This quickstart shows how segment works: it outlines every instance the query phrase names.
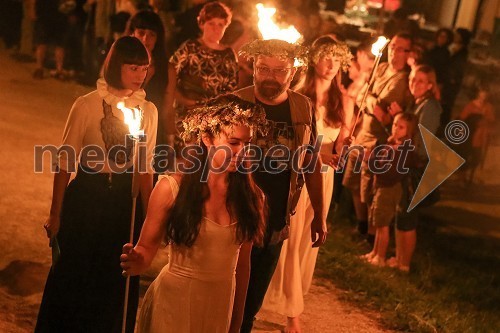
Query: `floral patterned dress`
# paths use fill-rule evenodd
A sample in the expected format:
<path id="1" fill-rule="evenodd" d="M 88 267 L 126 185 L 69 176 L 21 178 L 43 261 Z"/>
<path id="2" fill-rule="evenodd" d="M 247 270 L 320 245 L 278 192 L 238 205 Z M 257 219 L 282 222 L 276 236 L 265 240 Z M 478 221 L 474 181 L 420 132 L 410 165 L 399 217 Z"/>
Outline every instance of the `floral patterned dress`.
<path id="1" fill-rule="evenodd" d="M 218 50 L 212 49 L 204 45 L 198 39 L 190 39 L 181 45 L 177 51 L 172 56 L 169 61 L 175 68 L 177 75 L 177 90 L 186 98 L 197 101 L 201 103 L 205 100 L 215 97 L 221 94 L 233 92 L 237 88 L 238 82 L 238 67 L 237 58 L 235 52 L 229 47 L 222 50 Z M 182 121 L 188 108 L 178 102 L 175 107 L 176 115 L 176 122 L 178 131 L 182 133 Z M 182 141 L 178 136 L 176 139 L 176 147 L 182 146 Z"/>
<path id="2" fill-rule="evenodd" d="M 233 50 L 229 47 L 222 50 L 217 50 L 206 47 L 197 40 L 188 40 L 175 52 L 170 59 L 170 63 L 174 65 L 178 79 L 177 86 L 180 92 L 187 98 L 195 100 L 205 99 L 214 97 L 220 94 L 232 92 L 237 88 L 238 70 L 237 58 Z"/>

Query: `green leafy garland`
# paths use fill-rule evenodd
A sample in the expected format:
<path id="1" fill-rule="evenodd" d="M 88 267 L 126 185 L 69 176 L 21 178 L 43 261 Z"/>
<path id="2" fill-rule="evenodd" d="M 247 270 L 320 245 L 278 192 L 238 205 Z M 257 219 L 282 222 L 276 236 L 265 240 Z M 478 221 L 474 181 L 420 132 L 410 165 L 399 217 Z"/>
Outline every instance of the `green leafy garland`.
<path id="1" fill-rule="evenodd" d="M 265 136 L 268 130 L 268 123 L 266 119 L 266 115 L 264 110 L 261 106 L 251 103 L 242 106 L 242 105 L 235 102 L 231 102 L 227 104 L 209 105 L 190 110 L 183 121 L 183 126 L 184 130 L 181 134 L 182 139 L 186 142 L 201 142 L 202 135 L 205 133 L 216 135 L 220 134 L 224 127 L 237 126 L 246 126 L 251 128 L 254 132 L 258 132 Z"/>
<path id="2" fill-rule="evenodd" d="M 351 64 L 353 57 L 348 46 L 344 43 L 326 43 L 328 44 L 323 44 L 317 47 L 312 47 L 310 51 L 310 60 L 313 64 L 317 64 L 322 57 L 329 56 L 334 57 L 340 59 L 342 71 L 347 72 L 347 71 Z"/>
<path id="3" fill-rule="evenodd" d="M 257 39 L 242 46 L 239 52 L 240 55 L 248 59 L 254 59 L 260 55 L 275 57 L 277 57 L 281 60 L 294 59 L 298 61 L 302 65 L 307 65 L 308 52 L 307 48 L 298 44 L 294 44 L 281 40 L 274 39 L 264 40 Z"/>

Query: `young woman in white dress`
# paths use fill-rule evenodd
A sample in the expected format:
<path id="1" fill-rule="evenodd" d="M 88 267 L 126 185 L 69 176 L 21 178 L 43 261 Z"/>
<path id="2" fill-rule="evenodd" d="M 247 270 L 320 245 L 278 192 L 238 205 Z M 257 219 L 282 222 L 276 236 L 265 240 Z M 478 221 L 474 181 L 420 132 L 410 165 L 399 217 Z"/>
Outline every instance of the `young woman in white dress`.
<path id="1" fill-rule="evenodd" d="M 310 51 L 310 61 L 305 80 L 299 91 L 311 98 L 315 106 L 315 115 L 318 137 L 322 139 L 320 152 L 322 163 L 322 169 L 324 189 L 324 209 L 329 209 L 333 192 L 334 172 L 338 162 L 344 139 L 349 136 L 352 114 L 346 115 L 343 108 L 340 86 L 341 70 L 346 71 L 351 63 L 352 56 L 347 45 L 336 42 L 331 35 L 319 37 L 313 44 Z M 303 296 L 309 291 L 318 252 L 318 248 L 311 247 L 311 222 L 313 218 L 313 211 L 307 190 L 303 189 L 295 214 L 291 219 L 290 228 L 290 238 L 284 241 L 279 261 L 264 301 L 264 308 L 274 311 L 287 317 L 285 332 L 301 332 L 299 317 L 304 308 Z"/>
<path id="2" fill-rule="evenodd" d="M 251 174 L 240 171 L 242 160 L 242 149 L 249 143 L 256 131 L 266 124 L 265 113 L 261 107 L 232 95 L 225 95 L 212 102 L 211 106 L 196 109 L 184 119 L 184 138 L 186 142 L 198 142 L 187 147 L 191 151 L 183 155 L 190 161 L 178 167 L 179 172 L 161 177 L 152 193 L 146 219 L 137 245 L 125 244 L 121 258 L 121 265 L 126 275 L 140 275 L 150 264 L 163 239 L 169 243 L 169 261 L 149 288 L 144 299 L 138 323 L 138 333 L 169 333 L 210 332 L 217 333 L 238 332 L 241 325 L 249 275 L 250 252 L 253 243 L 259 244 L 262 240 L 265 228 L 263 192 L 254 184 Z"/>

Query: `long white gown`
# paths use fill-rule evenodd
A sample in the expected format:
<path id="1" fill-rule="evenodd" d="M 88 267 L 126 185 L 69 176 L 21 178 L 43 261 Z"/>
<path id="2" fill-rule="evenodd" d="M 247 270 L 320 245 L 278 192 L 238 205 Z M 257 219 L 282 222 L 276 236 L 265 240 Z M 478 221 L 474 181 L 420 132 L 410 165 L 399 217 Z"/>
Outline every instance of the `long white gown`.
<path id="1" fill-rule="evenodd" d="M 234 298 L 235 286 L 235 271 L 241 245 L 236 240 L 236 222 L 226 227 L 204 217 L 199 234 L 193 246 L 189 248 L 184 246 L 171 245 L 169 249 L 169 262 L 150 286 L 145 295 L 138 322 L 138 333 L 198 333 L 202 332 L 227 333 L 230 324 Z M 169 181 L 176 197 L 178 190 L 178 185 L 172 177 L 166 176 Z"/>
<path id="2" fill-rule="evenodd" d="M 288 317 L 295 317 L 301 314 L 304 309 L 303 296 L 307 294 L 312 282 L 312 278 L 319 248 L 312 248 L 310 227 L 314 214 L 306 187 L 304 187 L 298 202 L 295 215 L 290 220 L 290 238 L 284 241 L 277 267 L 267 291 L 262 307 Z M 321 153 L 332 154 L 336 140 L 340 132 L 340 128 L 325 127 L 322 117 L 317 117 L 317 134 L 323 136 L 321 148 Z M 322 171 L 324 186 L 323 192 L 325 209 L 328 210 L 332 199 L 334 180 L 334 169 L 323 164 Z M 318 109 L 317 115 L 324 114 L 324 110 Z"/>

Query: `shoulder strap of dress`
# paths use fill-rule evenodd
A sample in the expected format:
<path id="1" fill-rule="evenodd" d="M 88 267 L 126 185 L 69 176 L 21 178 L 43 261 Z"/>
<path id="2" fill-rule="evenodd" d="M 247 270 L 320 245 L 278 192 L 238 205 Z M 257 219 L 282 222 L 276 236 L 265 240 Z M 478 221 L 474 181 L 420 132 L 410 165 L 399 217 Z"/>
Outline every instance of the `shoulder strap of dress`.
<path id="1" fill-rule="evenodd" d="M 169 182 L 172 192 L 174 198 L 176 197 L 179 191 L 179 185 L 175 179 L 175 178 L 167 174 L 165 174 L 159 176 L 158 181 L 165 179 Z"/>

